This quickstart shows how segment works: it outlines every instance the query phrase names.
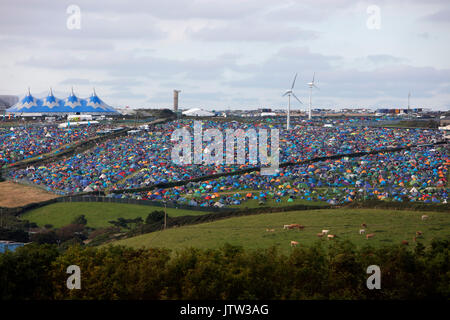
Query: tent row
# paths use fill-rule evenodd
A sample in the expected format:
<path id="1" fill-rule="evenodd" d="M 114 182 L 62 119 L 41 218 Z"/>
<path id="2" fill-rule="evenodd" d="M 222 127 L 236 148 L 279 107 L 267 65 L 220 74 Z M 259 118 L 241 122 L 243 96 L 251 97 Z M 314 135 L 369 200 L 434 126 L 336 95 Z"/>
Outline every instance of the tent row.
<path id="1" fill-rule="evenodd" d="M 115 109 L 104 102 L 96 95 L 95 90 L 89 98 L 83 99 L 76 96 L 72 90 L 71 95 L 65 99 L 56 98 L 51 90 L 48 96 L 42 99 L 38 99 L 31 95 L 29 90 L 28 94 L 13 106 L 7 110 L 7 112 L 16 114 L 29 113 L 103 113 L 118 113 Z"/>

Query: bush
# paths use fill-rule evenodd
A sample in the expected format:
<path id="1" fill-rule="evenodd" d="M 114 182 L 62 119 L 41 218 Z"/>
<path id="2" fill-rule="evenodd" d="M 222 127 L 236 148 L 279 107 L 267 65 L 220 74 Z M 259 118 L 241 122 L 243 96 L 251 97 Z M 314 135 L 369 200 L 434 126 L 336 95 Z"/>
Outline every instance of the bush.
<path id="1" fill-rule="evenodd" d="M 274 248 L 255 250 L 245 250 L 241 247 L 226 245 L 218 249 L 199 249 L 191 248 L 172 254 L 167 249 L 134 249 L 121 246 L 111 246 L 103 248 L 82 247 L 76 244 L 60 252 L 55 246 L 41 246 L 33 244 L 0 255 L 0 299 L 92 299 L 96 300 L 127 299 L 200 299 L 217 300 L 330 299 L 379 299 L 383 300 L 432 299 L 448 300 L 450 296 L 450 240 L 433 240 L 431 247 L 410 250 L 404 246 L 393 246 L 378 248 L 366 247 L 358 249 L 349 241 L 334 241 L 326 245 L 320 241 L 314 246 L 293 248 L 289 255 L 283 255 Z M 66 283 L 68 276 L 66 270 L 68 265 L 78 265 L 82 271 L 82 290 L 67 290 Z M 367 276 L 366 270 L 369 265 L 378 265 L 381 269 L 381 290 L 369 290 L 366 285 Z M 71 239 L 67 244 L 78 242 Z"/>
<path id="2" fill-rule="evenodd" d="M 142 224 L 143 221 L 141 217 L 140 217 L 133 219 L 127 219 L 120 217 L 116 220 L 118 221 L 112 220 L 113 221 L 108 221 L 108 223 L 112 224 L 117 227 L 125 228 L 129 229 L 130 228 L 129 223 L 133 223 L 137 225 Z"/>
<path id="3" fill-rule="evenodd" d="M 68 225 L 60 228 L 55 231 L 56 234 L 58 238 L 61 242 L 64 242 L 69 240 L 73 238 L 85 239 L 86 238 L 83 234 L 84 229 L 84 225 L 78 224 L 70 224 Z"/>
<path id="4" fill-rule="evenodd" d="M 81 215 L 77 217 L 72 221 L 72 224 L 81 225 L 86 225 L 87 223 L 87 218 L 86 220 L 85 215 Z"/>
<path id="5" fill-rule="evenodd" d="M 29 240 L 29 236 L 27 232 L 23 230 L 13 230 L 4 228 L 0 228 L 0 240 L 4 240 L 20 242 L 28 242 Z"/>
<path id="6" fill-rule="evenodd" d="M 31 240 L 32 242 L 36 242 L 38 244 L 56 244 L 58 241 L 58 237 L 54 231 L 48 231 L 50 232 L 39 233 L 31 235 Z"/>
<path id="7" fill-rule="evenodd" d="M 165 212 L 160 210 L 155 210 L 148 215 L 145 222 L 147 224 L 152 224 L 156 223 L 161 222 L 163 221 L 165 216 Z"/>

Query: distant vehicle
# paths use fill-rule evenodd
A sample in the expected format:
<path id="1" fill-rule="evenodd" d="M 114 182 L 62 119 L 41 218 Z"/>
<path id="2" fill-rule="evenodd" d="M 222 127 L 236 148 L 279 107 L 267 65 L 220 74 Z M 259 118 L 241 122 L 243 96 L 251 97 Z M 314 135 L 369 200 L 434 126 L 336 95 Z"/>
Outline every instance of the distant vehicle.
<path id="1" fill-rule="evenodd" d="M 270 116 L 276 116 L 276 113 L 272 112 L 261 112 L 261 116 L 260 114 L 261 117 Z"/>
<path id="2" fill-rule="evenodd" d="M 127 133 L 133 135 L 131 134 L 136 134 L 142 131 L 140 130 L 130 130 L 128 131 L 127 132 Z"/>
<path id="3" fill-rule="evenodd" d="M 324 124 L 323 128 L 324 127 L 333 127 L 333 125 L 331 124 Z"/>
<path id="4" fill-rule="evenodd" d="M 65 122 L 58 125 L 59 128 L 65 128 L 75 126 L 73 127 L 80 126 L 88 126 L 92 124 L 97 124 L 100 122 L 96 121 L 76 121 L 74 122 Z"/>
<path id="5" fill-rule="evenodd" d="M 76 122 L 83 121 L 88 121 L 92 120 L 92 115 L 68 115 L 67 118 L 68 121 Z"/>

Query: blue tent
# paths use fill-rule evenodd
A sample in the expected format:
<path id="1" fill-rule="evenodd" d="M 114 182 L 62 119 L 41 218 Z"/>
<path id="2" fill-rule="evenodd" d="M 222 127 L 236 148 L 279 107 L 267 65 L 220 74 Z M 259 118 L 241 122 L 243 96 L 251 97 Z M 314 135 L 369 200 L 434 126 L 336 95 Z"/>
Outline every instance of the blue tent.
<path id="1" fill-rule="evenodd" d="M 83 99 L 77 97 L 72 90 L 70 96 L 65 99 L 59 99 L 54 96 L 52 90 L 46 98 L 42 99 L 35 99 L 29 91 L 26 96 L 13 106 L 6 111 L 15 114 L 28 113 L 54 113 L 58 114 L 79 113 L 106 113 L 111 114 L 118 113 L 114 108 L 108 105 L 99 98 L 94 91 L 91 97 Z"/>

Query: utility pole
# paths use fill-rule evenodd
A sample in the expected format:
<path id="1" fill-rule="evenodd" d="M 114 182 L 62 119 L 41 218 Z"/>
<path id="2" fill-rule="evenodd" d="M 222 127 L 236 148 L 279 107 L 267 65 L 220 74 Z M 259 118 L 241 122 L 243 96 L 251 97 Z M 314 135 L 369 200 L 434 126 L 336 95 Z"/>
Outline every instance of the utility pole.
<path id="1" fill-rule="evenodd" d="M 287 121 L 287 130 L 290 130 L 290 93 L 288 96 L 288 106 Z"/>
<path id="2" fill-rule="evenodd" d="M 167 225 L 167 214 L 166 201 L 164 201 L 165 212 L 164 219 L 164 230 L 166 229 Z"/>

